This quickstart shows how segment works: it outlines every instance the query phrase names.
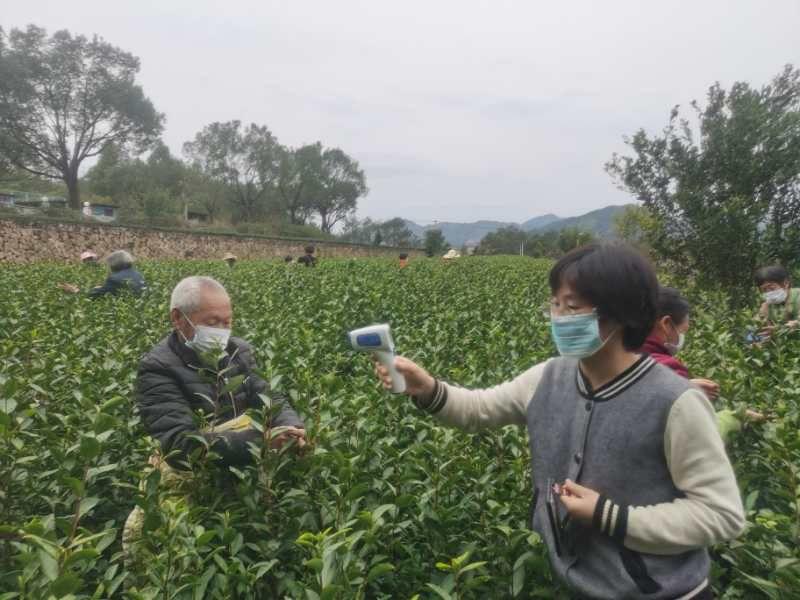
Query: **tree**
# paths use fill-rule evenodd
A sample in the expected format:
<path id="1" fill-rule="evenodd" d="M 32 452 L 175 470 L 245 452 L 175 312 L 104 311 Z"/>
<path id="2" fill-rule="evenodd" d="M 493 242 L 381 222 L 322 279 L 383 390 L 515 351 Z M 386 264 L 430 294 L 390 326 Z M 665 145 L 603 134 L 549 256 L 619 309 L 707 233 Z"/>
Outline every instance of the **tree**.
<path id="1" fill-rule="evenodd" d="M 184 191 L 187 174 L 187 167 L 181 160 L 173 156 L 168 147 L 159 139 L 155 144 L 146 161 L 149 176 L 154 184 L 163 189 L 174 198 L 182 198 Z"/>
<path id="2" fill-rule="evenodd" d="M 347 241 L 355 243 L 372 244 L 376 231 L 380 227 L 380 223 L 372 221 L 369 217 L 360 222 L 353 214 L 344 220 L 342 231 L 340 237 L 343 241 Z"/>
<path id="3" fill-rule="evenodd" d="M 253 124 L 242 130 L 240 121 L 236 120 L 223 123 L 216 122 L 209 125 L 196 135 L 194 140 L 184 144 L 184 152 L 192 162 L 193 166 L 211 178 L 225 184 L 231 192 L 231 199 L 236 209 L 236 217 L 242 221 L 253 221 L 266 212 L 269 200 L 274 196 L 279 175 L 283 149 L 267 127 Z"/>
<path id="4" fill-rule="evenodd" d="M 423 243 L 423 247 L 428 257 L 438 256 L 444 254 L 450 249 L 450 245 L 444 237 L 441 230 L 437 229 L 430 229 L 425 231 Z"/>
<path id="5" fill-rule="evenodd" d="M 648 209 L 643 206 L 629 205 L 620 213 L 614 217 L 613 230 L 616 237 L 620 240 L 637 247 L 648 254 L 651 254 L 652 240 L 658 234 L 658 224 Z"/>
<path id="6" fill-rule="evenodd" d="M 187 170 L 182 162 L 172 157 L 167 147 L 158 141 L 155 148 L 146 161 L 139 158 L 132 158 L 119 150 L 115 144 L 108 145 L 101 154 L 99 160 L 86 174 L 84 181 L 92 194 L 111 199 L 126 217 L 143 217 L 149 221 L 157 221 L 166 218 L 175 219 L 183 205 L 183 192 Z"/>
<path id="7" fill-rule="evenodd" d="M 675 106 L 663 134 L 650 137 L 642 129 L 625 140 L 633 152 L 632 156 L 614 155 L 605 167 L 622 188 L 634 194 L 650 212 L 657 226 L 652 241 L 654 249 L 686 274 L 695 273 L 701 283 L 722 285 L 735 292 L 731 297 L 734 304 L 748 302 L 753 269 L 762 261 L 779 261 L 791 265 L 800 262 L 798 247 L 800 240 L 800 71 L 788 65 L 769 85 L 756 90 L 743 82 L 736 82 L 728 92 L 717 83 L 709 88 L 705 108 L 692 101 L 696 124 L 680 116 L 679 108 Z"/>
<path id="8" fill-rule="evenodd" d="M 322 144 L 318 142 L 295 149 L 282 148 L 277 183 L 277 191 L 291 224 L 305 224 L 314 209 L 314 199 L 319 197 L 322 174 Z"/>
<path id="9" fill-rule="evenodd" d="M 137 58 L 95 36 L 90 40 L 83 36 L 73 36 L 64 29 L 48 37 L 44 29 L 31 25 L 25 30 L 12 29 L 7 37 L 0 28 L 0 152 L 10 163 L 35 175 L 51 179 L 61 179 L 67 185 L 70 207 L 80 209 L 79 169 L 84 160 L 98 155 L 110 143 L 142 151 L 157 138 L 163 127 L 164 116 L 160 115 L 135 81 L 140 66 Z"/>
<path id="10" fill-rule="evenodd" d="M 521 249 L 528 243 L 529 239 L 528 234 L 517 227 L 510 226 L 499 229 L 484 236 L 476 250 L 476 254 L 519 254 Z M 530 250 L 526 248 L 526 253 Z"/>
<path id="11" fill-rule="evenodd" d="M 224 184 L 210 178 L 199 170 L 192 168 L 186 168 L 183 191 L 185 201 L 190 206 L 195 206 L 205 211 L 208 216 L 208 220 L 211 224 L 222 215 L 226 205 L 225 201 L 227 190 Z"/>
<path id="12" fill-rule="evenodd" d="M 418 241 L 408 227 L 402 218 L 397 217 L 381 223 L 379 226 L 382 236 L 384 245 L 400 247 L 408 247 L 417 245 Z"/>
<path id="13" fill-rule="evenodd" d="M 594 236 L 589 232 L 576 228 L 569 227 L 559 231 L 558 240 L 558 247 L 562 254 L 564 254 L 575 248 L 585 245 L 594 241 Z"/>
<path id="14" fill-rule="evenodd" d="M 323 150 L 321 158 L 319 188 L 313 200 L 313 208 L 320 217 L 320 227 L 323 232 L 329 233 L 336 224 L 344 220 L 355 211 L 358 198 L 366 194 L 368 190 L 364 173 L 360 168 L 358 163 L 341 150 L 337 148 Z"/>

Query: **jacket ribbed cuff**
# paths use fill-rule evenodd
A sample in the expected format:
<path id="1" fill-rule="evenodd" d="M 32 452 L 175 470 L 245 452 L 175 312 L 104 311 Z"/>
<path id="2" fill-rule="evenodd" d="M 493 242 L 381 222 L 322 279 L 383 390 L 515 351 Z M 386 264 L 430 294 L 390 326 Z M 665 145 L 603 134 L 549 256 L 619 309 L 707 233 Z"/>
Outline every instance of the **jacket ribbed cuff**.
<path id="1" fill-rule="evenodd" d="M 617 541 L 623 543 L 627 532 L 628 510 L 628 506 L 616 504 L 606 496 L 601 494 L 598 499 L 594 512 L 592 522 L 593 527 Z"/>
<path id="2" fill-rule="evenodd" d="M 416 407 L 431 414 L 434 414 L 440 411 L 445 405 L 447 401 L 447 387 L 437 379 L 435 379 L 433 393 L 428 397 L 424 398 L 416 396 L 411 397 Z"/>

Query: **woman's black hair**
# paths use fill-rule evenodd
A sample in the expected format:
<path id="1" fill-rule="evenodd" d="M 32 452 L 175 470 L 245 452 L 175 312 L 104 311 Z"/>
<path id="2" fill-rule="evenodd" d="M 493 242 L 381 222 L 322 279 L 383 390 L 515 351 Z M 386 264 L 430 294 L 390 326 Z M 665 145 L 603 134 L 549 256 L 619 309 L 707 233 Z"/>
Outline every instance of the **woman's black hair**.
<path id="1" fill-rule="evenodd" d="M 568 284 L 573 290 L 596 308 L 599 317 L 612 320 L 623 327 L 623 344 L 626 349 L 633 350 L 640 348 L 652 329 L 657 317 L 659 284 L 653 267 L 647 259 L 628 245 L 613 243 L 593 243 L 572 250 L 560 259 L 549 272 L 549 285 L 554 295 L 563 284 Z"/>
<path id="2" fill-rule="evenodd" d="M 787 269 L 779 265 L 772 265 L 759 268 L 755 274 L 756 285 L 760 287 L 762 285 L 766 283 L 777 283 L 782 284 L 790 279 L 790 275 Z"/>
<path id="3" fill-rule="evenodd" d="M 309 255 L 314 254 L 315 250 L 315 247 L 312 245 L 306 245 L 304 249 L 307 255 L 308 254 Z"/>
<path id="4" fill-rule="evenodd" d="M 677 289 L 670 287 L 660 287 L 658 297 L 658 319 L 668 315 L 676 326 L 684 322 L 689 315 L 690 311 L 690 303 L 680 293 Z"/>
<path id="5" fill-rule="evenodd" d="M 406 259 L 408 258 L 408 254 L 406 253 L 401 253 L 399 256 L 400 259 Z"/>

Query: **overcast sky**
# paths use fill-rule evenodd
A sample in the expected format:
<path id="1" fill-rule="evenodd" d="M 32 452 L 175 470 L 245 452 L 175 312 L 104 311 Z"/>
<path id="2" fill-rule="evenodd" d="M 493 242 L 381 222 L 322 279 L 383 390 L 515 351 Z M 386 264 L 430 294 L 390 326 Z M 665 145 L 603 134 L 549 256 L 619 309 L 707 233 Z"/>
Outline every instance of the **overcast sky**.
<path id="1" fill-rule="evenodd" d="M 520 221 L 548 212 L 569 216 L 631 199 L 613 185 L 602 166 L 614 151 L 625 151 L 622 136 L 642 127 L 655 132 L 665 126 L 671 106 L 702 98 L 710 83 L 743 80 L 762 86 L 787 63 L 800 64 L 800 0 L 584 1 L 383 1 L 297 0 L 252 2 L 191 0 L 129 1 L 0 0 L 0 25 L 7 29 L 33 23 L 51 30 L 66 28 L 75 33 L 96 34 L 141 58 L 140 80 L 146 93 L 167 117 L 164 139 L 175 153 L 207 123 L 235 119 L 267 125 L 286 146 L 318 141 L 341 148 L 358 160 L 366 171 L 370 193 L 360 204 L 359 215 L 382 219 L 399 215 L 422 223 L 484 219 Z"/>

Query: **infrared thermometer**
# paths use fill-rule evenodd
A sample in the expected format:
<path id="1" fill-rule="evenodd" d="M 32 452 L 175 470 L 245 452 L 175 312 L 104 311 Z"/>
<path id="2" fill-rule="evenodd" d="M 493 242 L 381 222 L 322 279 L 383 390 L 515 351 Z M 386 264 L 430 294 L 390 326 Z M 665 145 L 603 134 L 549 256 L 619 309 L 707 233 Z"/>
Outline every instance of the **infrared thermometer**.
<path id="1" fill-rule="evenodd" d="M 351 331 L 348 335 L 350 343 L 354 350 L 374 353 L 379 361 L 389 372 L 392 383 L 391 392 L 396 393 L 403 393 L 407 386 L 404 378 L 396 369 L 394 364 L 395 350 L 389 324 L 377 324 Z"/>

